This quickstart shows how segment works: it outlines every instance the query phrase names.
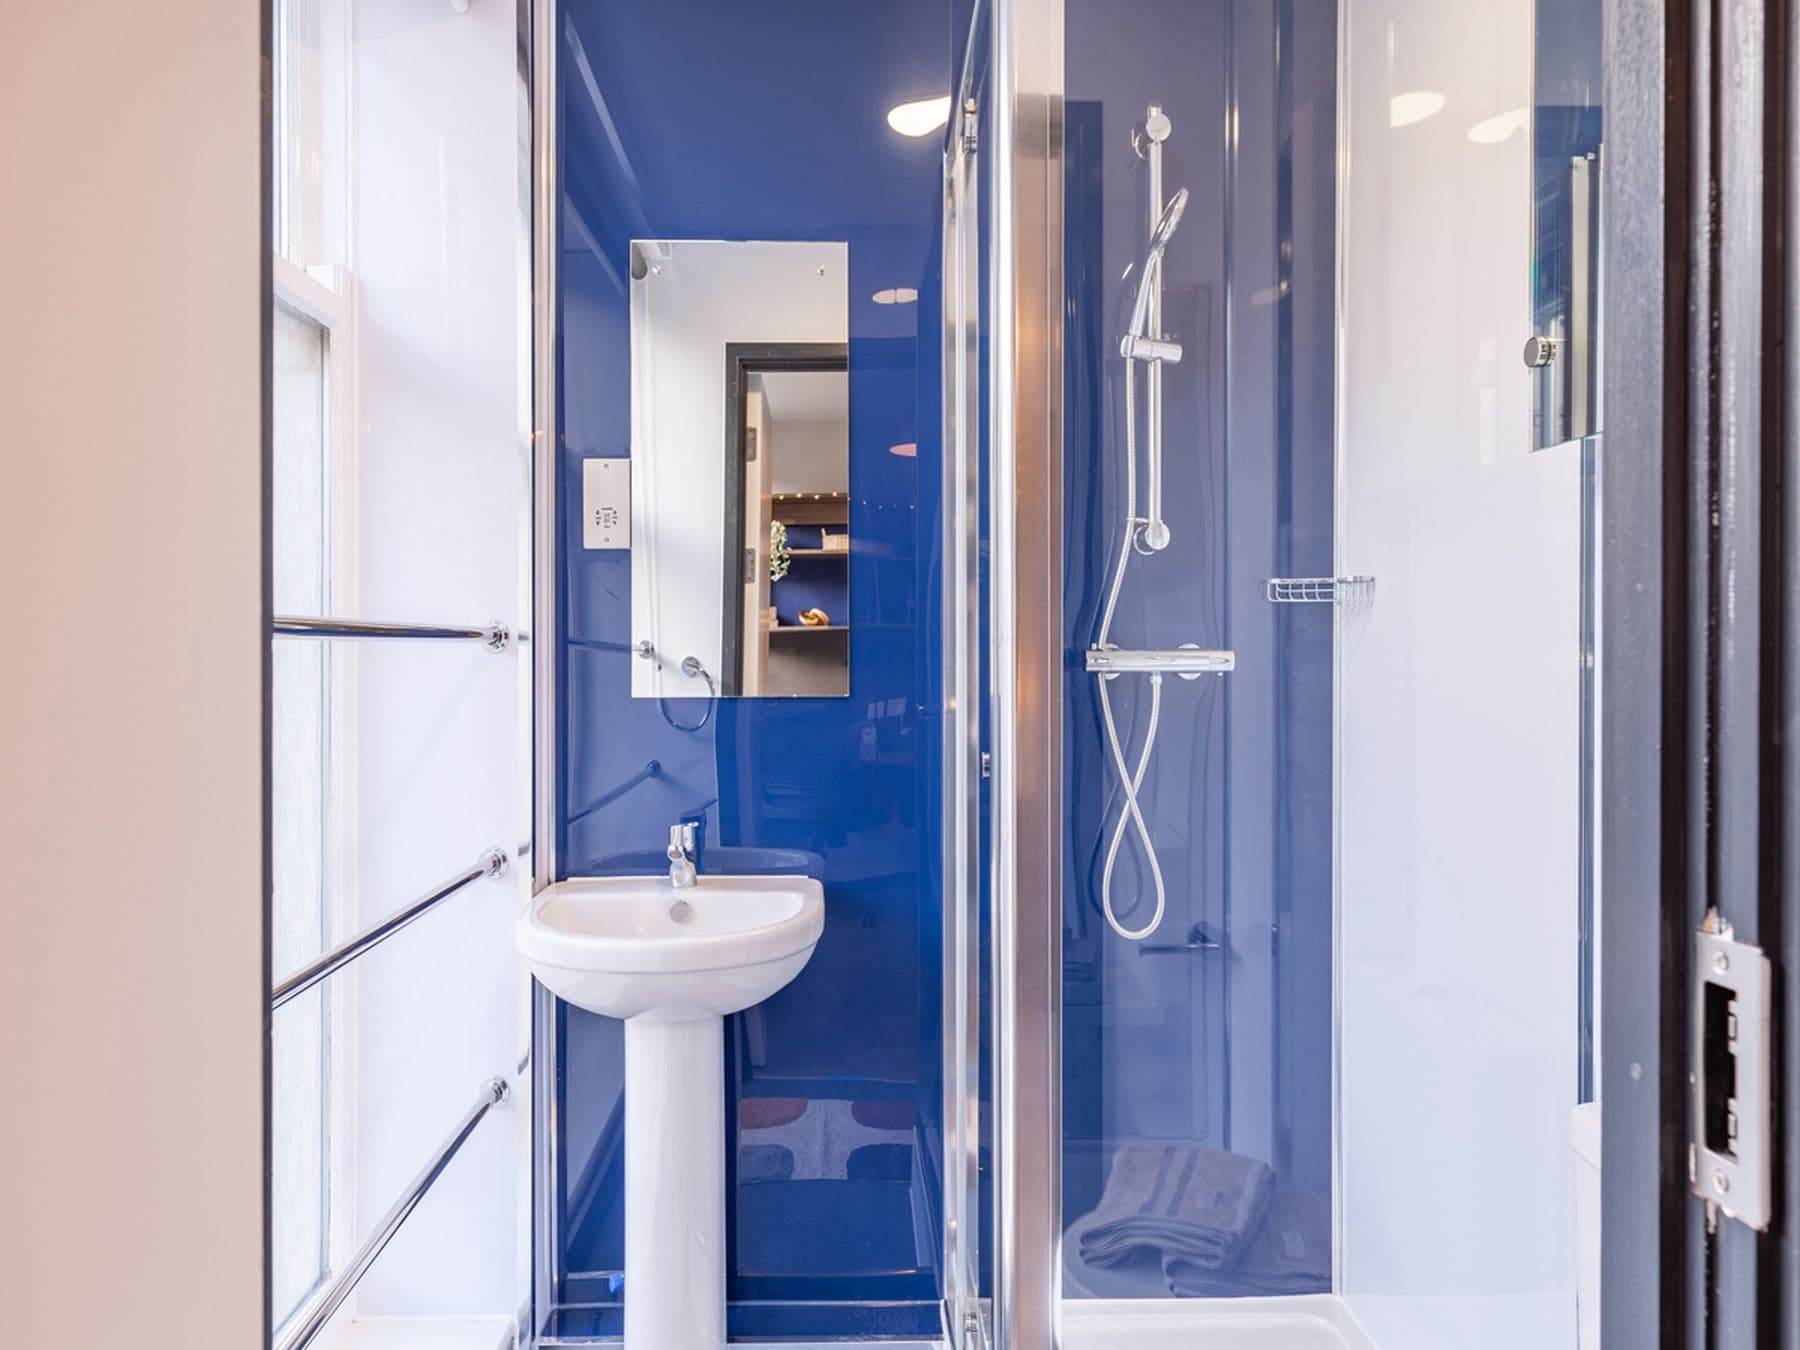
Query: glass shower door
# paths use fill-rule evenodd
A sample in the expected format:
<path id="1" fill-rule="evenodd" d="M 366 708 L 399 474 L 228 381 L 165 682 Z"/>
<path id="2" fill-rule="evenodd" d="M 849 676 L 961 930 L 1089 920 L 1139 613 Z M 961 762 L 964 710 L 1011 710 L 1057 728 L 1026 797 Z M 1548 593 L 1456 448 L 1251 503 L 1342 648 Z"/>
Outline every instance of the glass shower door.
<path id="1" fill-rule="evenodd" d="M 1072 1299 L 1179 1299 L 1313 1293 L 1331 1289 L 1332 606 L 1289 601 L 1333 596 L 1332 334 L 1335 140 L 1335 7 L 1321 2 L 1239 3 L 1188 10 L 1067 0 L 1063 151 L 1064 367 L 1065 868 L 1063 882 L 1063 1296 Z M 1103 642 L 1136 653 L 1227 652 L 1233 667 L 1221 673 L 1094 674 L 1077 656 Z M 1122 340 L 1141 312 L 1167 353 L 1126 362 Z M 1186 205 L 1157 257 L 1155 223 L 1180 200 Z M 1132 304 L 1142 285 L 1160 293 L 1160 307 Z M 1156 538 L 1156 482 L 1167 538 Z"/>
<path id="2" fill-rule="evenodd" d="M 991 717 L 994 1109 L 994 1326 L 999 1345 L 1083 1344 L 1097 1314 L 1233 1295 L 1330 1291 L 1332 1287 L 1332 606 L 1333 592 L 1333 333 L 1336 17 L 1329 0 L 1283 0 L 1186 9 L 1080 0 L 1013 0 L 995 7 L 991 198 L 993 420 L 979 429 L 991 480 Z"/>

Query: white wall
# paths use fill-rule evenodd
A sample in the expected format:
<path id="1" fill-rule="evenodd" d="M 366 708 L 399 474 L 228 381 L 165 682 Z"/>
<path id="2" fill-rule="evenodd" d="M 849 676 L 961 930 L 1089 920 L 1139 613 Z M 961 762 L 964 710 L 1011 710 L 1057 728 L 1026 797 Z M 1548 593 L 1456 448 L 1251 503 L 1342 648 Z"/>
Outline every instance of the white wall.
<path id="1" fill-rule="evenodd" d="M 364 617 L 525 626 L 519 573 L 527 487 L 519 385 L 520 110 L 514 6 L 479 1 L 461 15 L 440 0 L 387 0 L 355 7 L 356 96 L 357 456 L 356 612 Z M 340 644 L 340 656 L 355 663 L 355 805 L 350 889 L 362 923 L 375 920 L 499 846 L 516 858 L 505 881 L 479 881 L 357 963 L 344 977 L 357 1027 L 351 1074 L 352 1241 L 365 1236 L 493 1075 L 512 1079 L 524 1044 L 512 923 L 531 869 L 515 852 L 529 836 L 518 697 L 523 648 L 498 657 L 471 645 Z M 498 1320 L 516 1309 L 516 1189 L 519 1182 L 516 1096 L 484 1122 L 364 1280 L 350 1312 L 363 1319 L 459 1315 Z M 435 1344 L 463 1344 L 445 1327 Z"/>
<path id="2" fill-rule="evenodd" d="M 148 1350 L 245 1350 L 263 1337 L 263 969 L 261 399 L 260 63 L 257 6 L 236 0 L 193 0 L 177 6 L 111 6 L 13 5 L 0 18 L 0 295 L 0 571 L 15 644 L 0 679 L 0 847 L 11 862 L 0 908 L 0 1070 L 10 1088 L 0 1130 L 6 1213 L 0 1225 L 0 1339 L 10 1346 L 93 1344 L 121 1336 Z"/>
<path id="3" fill-rule="evenodd" d="M 1568 1135 L 1576 1084 L 1579 485 L 1576 447 L 1528 453 L 1529 385 L 1517 352 L 1528 332 L 1530 149 L 1522 131 L 1495 145 L 1470 141 L 1470 125 L 1530 103 L 1531 0 L 1350 0 L 1343 328 L 1340 571 L 1377 576 L 1374 605 L 1342 627 L 1340 969 L 1343 1290 L 1383 1350 L 1563 1350 L 1574 1345 L 1573 1174 Z M 1418 90 L 1444 94 L 1442 110 L 1411 126 L 1390 126 L 1391 97 Z"/>
<path id="4" fill-rule="evenodd" d="M 771 422 L 769 439 L 773 480 L 769 490 L 776 493 L 797 492 L 849 492 L 849 427 L 847 419 L 828 420 L 778 420 Z"/>
<path id="5" fill-rule="evenodd" d="M 659 270 L 631 286 L 633 499 L 632 644 L 650 638 L 663 658 L 661 668 L 641 659 L 632 661 L 632 696 L 706 697 L 705 680 L 680 673 L 683 658 L 696 655 L 716 680 L 721 667 L 724 559 L 725 345 L 736 342 L 848 342 L 847 245 L 840 243 L 755 243 L 681 242 Z"/>

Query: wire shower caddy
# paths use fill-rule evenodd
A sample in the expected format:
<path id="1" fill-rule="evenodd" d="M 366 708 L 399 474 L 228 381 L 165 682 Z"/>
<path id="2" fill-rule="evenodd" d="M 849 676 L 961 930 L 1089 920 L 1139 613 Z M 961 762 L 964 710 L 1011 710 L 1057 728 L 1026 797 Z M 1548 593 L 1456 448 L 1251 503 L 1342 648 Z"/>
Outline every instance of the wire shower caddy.
<path id="1" fill-rule="evenodd" d="M 1284 604 L 1334 604 L 1365 603 L 1373 597 L 1376 579 L 1368 574 L 1341 577 L 1271 578 L 1265 583 L 1268 601 Z"/>

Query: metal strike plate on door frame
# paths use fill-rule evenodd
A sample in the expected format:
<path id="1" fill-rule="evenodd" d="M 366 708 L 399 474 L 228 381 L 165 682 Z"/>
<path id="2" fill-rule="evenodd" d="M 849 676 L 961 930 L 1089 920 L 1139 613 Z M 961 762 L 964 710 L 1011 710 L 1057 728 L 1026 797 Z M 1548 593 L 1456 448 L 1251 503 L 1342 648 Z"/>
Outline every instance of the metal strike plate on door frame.
<path id="1" fill-rule="evenodd" d="M 1771 964 L 1760 948 L 1733 940 L 1731 928 L 1713 912 L 1706 928 L 1695 933 L 1691 1015 L 1693 1040 L 1690 1181 L 1693 1192 L 1724 1213 L 1759 1231 L 1767 1228 L 1772 1217 L 1771 1088 Z"/>

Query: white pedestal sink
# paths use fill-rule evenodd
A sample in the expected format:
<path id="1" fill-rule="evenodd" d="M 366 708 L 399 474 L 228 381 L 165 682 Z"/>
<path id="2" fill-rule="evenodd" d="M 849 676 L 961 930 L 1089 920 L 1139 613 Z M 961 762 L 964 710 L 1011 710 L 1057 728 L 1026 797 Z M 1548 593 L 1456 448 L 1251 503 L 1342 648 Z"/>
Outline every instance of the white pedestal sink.
<path id="1" fill-rule="evenodd" d="M 665 877 L 575 879 L 541 892 L 517 923 L 517 943 L 537 979 L 557 996 L 597 1014 L 625 1019 L 625 1350 L 719 1350 L 725 1343 L 725 1220 L 723 1016 L 758 1003 L 789 983 L 808 961 L 823 930 L 824 905 L 821 884 L 804 876 L 704 876 L 692 887 L 675 888 Z"/>

